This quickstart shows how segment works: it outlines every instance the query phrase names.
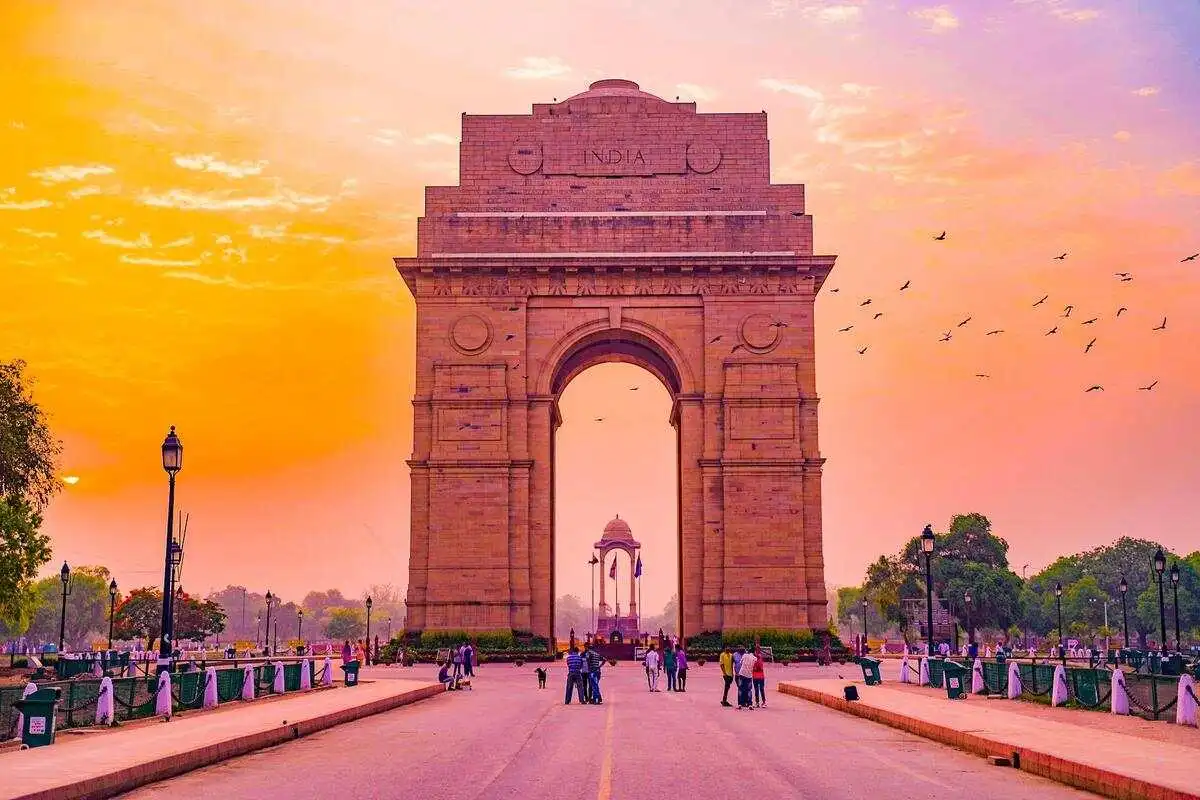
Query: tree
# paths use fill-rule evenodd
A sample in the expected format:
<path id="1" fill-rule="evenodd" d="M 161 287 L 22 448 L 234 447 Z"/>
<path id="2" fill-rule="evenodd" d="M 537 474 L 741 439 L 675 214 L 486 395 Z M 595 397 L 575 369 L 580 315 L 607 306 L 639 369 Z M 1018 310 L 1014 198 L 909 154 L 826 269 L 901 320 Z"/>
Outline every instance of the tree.
<path id="1" fill-rule="evenodd" d="M 391 618 L 393 622 L 393 635 L 397 635 L 404 621 L 406 612 L 404 592 L 392 584 L 372 584 L 365 591 L 362 598 L 371 597 L 373 603 L 372 616 L 372 635 L 380 634 L 382 639 L 387 633 L 387 619 Z"/>
<path id="2" fill-rule="evenodd" d="M 176 594 L 174 613 L 174 636 L 177 641 L 186 640 L 198 642 L 222 632 L 225 628 L 226 615 L 224 610 L 216 603 L 211 600 L 200 600 L 184 593 Z"/>
<path id="3" fill-rule="evenodd" d="M 315 626 L 313 630 L 325 631 L 331 620 L 333 610 L 341 608 L 362 608 L 361 604 L 354 600 L 344 597 L 340 590 L 334 589 L 323 591 L 313 591 L 306 594 L 300 605 L 305 611 L 306 618 Z"/>
<path id="4" fill-rule="evenodd" d="M 26 631 L 36 607 L 36 596 L 31 585 L 40 567 L 49 560 L 51 553 L 48 536 L 39 532 L 42 518 L 27 501 L 21 498 L 0 498 L 0 624 L 11 635 L 20 635 Z"/>
<path id="5" fill-rule="evenodd" d="M 29 379 L 24 375 L 25 362 L 18 360 L 10 362 L 0 362 L 0 500 L 24 500 L 28 507 L 37 513 L 43 510 L 51 498 L 61 487 L 56 475 L 58 457 L 61 451 L 61 444 L 51 436 L 44 413 L 33 398 Z"/>
<path id="6" fill-rule="evenodd" d="M 652 615 L 643 615 L 640 620 L 642 630 L 656 634 L 660 627 L 665 634 L 673 635 L 678 633 L 679 597 L 676 592 L 668 601 L 660 614 Z"/>
<path id="7" fill-rule="evenodd" d="M 66 601 L 65 644 L 73 649 L 88 649 L 92 638 L 101 634 L 107 635 L 109 604 L 108 584 L 111 577 L 107 569 L 101 566 L 82 566 L 72 570 L 68 596 Z M 29 637 L 57 643 L 61 619 L 63 585 L 59 574 L 54 574 L 35 583 L 33 587 L 37 602 L 29 627 Z"/>
<path id="8" fill-rule="evenodd" d="M 864 595 L 863 587 L 839 587 L 837 594 L 837 619 L 840 629 L 848 635 L 864 633 L 862 601 L 865 595 L 868 601 L 866 613 L 867 630 L 874 636 L 882 635 L 889 626 L 881 615 L 878 606 L 873 602 L 869 591 Z"/>
<path id="9" fill-rule="evenodd" d="M 353 640 L 363 637 L 365 630 L 365 610 L 358 608 L 335 608 L 330 611 L 328 622 L 324 626 L 324 633 L 333 640 Z"/>
<path id="10" fill-rule="evenodd" d="M 114 637 L 123 640 L 143 638 L 148 642 L 158 639 L 161 632 L 162 606 L 162 591 L 152 587 L 143 587 L 132 591 L 116 608 L 114 619 Z"/>
<path id="11" fill-rule="evenodd" d="M 556 638 L 565 639 L 569 637 L 570 630 L 574 629 L 578 638 L 582 639 L 591 626 L 591 611 L 577 595 L 564 595 L 556 599 L 555 606 L 555 618 L 554 629 Z"/>

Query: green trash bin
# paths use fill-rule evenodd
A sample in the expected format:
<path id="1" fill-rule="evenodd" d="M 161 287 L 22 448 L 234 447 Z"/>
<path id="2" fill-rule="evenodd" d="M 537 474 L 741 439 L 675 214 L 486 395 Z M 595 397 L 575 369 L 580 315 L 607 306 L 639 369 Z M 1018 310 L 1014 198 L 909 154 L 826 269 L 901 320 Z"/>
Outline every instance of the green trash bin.
<path id="1" fill-rule="evenodd" d="M 970 671 L 966 666 L 946 659 L 942 667 L 944 684 L 949 699 L 963 699 L 969 691 L 966 684 Z"/>
<path id="2" fill-rule="evenodd" d="M 882 684 L 882 680 L 880 666 L 882 662 L 878 659 L 864 656 L 858 660 L 863 672 L 866 685 L 871 686 Z"/>
<path id="3" fill-rule="evenodd" d="M 36 747 L 50 745 L 54 742 L 56 710 L 62 691 L 56 687 L 38 689 L 21 700 L 14 700 L 12 706 L 23 715 L 23 724 L 21 734 L 23 744 L 29 747 Z"/>
<path id="4" fill-rule="evenodd" d="M 348 687 L 358 685 L 359 669 L 360 664 L 357 660 L 353 660 L 341 665 L 341 669 L 345 672 L 344 685 Z"/>

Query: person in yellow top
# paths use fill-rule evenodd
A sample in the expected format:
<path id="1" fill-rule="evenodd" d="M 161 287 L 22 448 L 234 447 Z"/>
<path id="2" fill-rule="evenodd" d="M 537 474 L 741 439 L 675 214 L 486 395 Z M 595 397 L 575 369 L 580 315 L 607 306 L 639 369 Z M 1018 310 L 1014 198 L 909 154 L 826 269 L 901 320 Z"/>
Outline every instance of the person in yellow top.
<path id="1" fill-rule="evenodd" d="M 721 705 L 727 707 L 731 706 L 728 700 L 728 694 L 734 679 L 734 669 L 733 656 L 728 646 L 724 646 L 719 657 L 719 662 L 724 684 L 723 694 L 722 698 Z"/>

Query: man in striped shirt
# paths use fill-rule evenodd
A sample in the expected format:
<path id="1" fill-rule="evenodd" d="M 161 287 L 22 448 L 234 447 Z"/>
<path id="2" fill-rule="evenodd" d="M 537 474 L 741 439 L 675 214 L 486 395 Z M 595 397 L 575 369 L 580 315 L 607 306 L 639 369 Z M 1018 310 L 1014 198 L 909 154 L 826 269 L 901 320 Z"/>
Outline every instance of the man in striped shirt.
<path id="1" fill-rule="evenodd" d="M 581 704 L 585 703 L 582 671 L 583 659 L 576 646 L 572 646 L 566 656 L 567 676 L 565 700 L 565 704 L 571 704 L 572 689 L 577 690 L 578 698 Z"/>

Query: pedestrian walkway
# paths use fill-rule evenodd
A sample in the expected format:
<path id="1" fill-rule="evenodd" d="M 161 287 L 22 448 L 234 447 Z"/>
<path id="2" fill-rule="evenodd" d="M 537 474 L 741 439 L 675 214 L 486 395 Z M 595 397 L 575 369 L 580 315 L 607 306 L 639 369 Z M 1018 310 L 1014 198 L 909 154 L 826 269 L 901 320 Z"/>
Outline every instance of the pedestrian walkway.
<path id="1" fill-rule="evenodd" d="M 167 723 L 158 718 L 113 729 L 90 729 L 84 733 L 60 733 L 51 746 L 0 753 L 0 800 L 38 800 L 109 797 L 152 782 L 301 737 L 337 725 L 420 700 L 444 691 L 440 684 L 408 680 L 389 680 L 262 699 L 247 703 L 233 702 L 211 711 L 180 714 Z"/>
<path id="2" fill-rule="evenodd" d="M 779 691 L 985 756 L 1018 757 L 1020 769 L 1109 797 L 1190 800 L 1200 799 L 1200 773 L 1194 748 L 1105 730 L 1083 731 L 1078 725 L 1048 720 L 1034 720 L 1019 712 L 1006 710 L 1005 705 L 1011 701 L 974 696 L 952 702 L 943 695 L 919 694 L 885 686 L 866 686 L 862 680 L 820 679 L 779 683 Z M 854 684 L 860 700 L 846 701 L 843 689 Z"/>

